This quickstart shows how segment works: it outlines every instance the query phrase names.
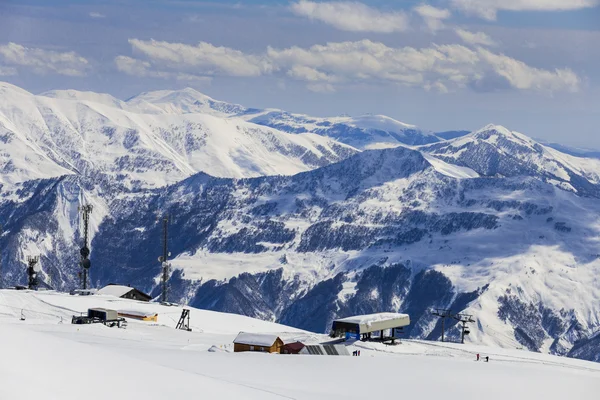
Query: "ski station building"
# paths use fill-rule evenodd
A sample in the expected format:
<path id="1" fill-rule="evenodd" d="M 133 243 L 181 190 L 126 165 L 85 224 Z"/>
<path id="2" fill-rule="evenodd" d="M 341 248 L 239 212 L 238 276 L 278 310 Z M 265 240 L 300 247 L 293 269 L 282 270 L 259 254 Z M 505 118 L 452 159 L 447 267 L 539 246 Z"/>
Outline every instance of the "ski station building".
<path id="1" fill-rule="evenodd" d="M 400 339 L 396 336 L 402 332 L 402 328 L 410 324 L 410 318 L 408 314 L 392 313 L 377 313 L 375 314 L 361 315 L 344 318 L 333 321 L 331 332 L 333 336 L 345 336 L 347 339 L 354 338 L 358 340 L 373 340 L 372 333 L 379 332 L 377 339 L 382 341 L 390 339 L 393 343 L 396 339 Z M 386 338 L 385 331 L 389 331 L 390 335 Z"/>

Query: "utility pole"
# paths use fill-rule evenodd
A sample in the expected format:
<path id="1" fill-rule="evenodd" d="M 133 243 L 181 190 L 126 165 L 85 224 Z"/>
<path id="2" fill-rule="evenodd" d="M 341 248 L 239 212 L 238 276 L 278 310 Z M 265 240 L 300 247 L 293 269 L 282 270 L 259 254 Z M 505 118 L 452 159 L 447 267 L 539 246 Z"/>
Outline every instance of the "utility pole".
<path id="1" fill-rule="evenodd" d="M 444 342 L 444 341 L 445 319 L 449 317 L 453 317 L 453 315 L 451 312 L 451 310 L 445 309 L 436 308 L 432 313 L 432 315 L 442 318 L 442 328 L 441 341 Z"/>
<path id="2" fill-rule="evenodd" d="M 168 262 L 168 258 L 171 254 L 168 250 L 168 227 L 169 217 L 165 215 L 162 219 L 163 226 L 162 235 L 162 242 L 163 254 L 157 259 L 161 262 L 162 270 L 162 285 L 161 302 L 168 302 L 168 282 L 170 266 Z"/>
<path id="3" fill-rule="evenodd" d="M 87 279 L 88 271 L 91 266 L 91 262 L 89 259 L 90 252 L 89 245 L 89 214 L 91 214 L 93 209 L 93 205 L 86 204 L 77 208 L 82 215 L 83 219 L 83 232 L 84 236 L 83 245 L 80 251 L 81 259 L 80 264 L 83 269 L 83 277 L 82 288 L 87 290 Z"/>
<path id="4" fill-rule="evenodd" d="M 33 290 L 37 290 L 38 281 L 37 278 L 37 273 L 35 270 L 35 266 L 39 261 L 39 256 L 27 256 L 28 268 L 27 267 L 28 279 L 28 289 Z"/>

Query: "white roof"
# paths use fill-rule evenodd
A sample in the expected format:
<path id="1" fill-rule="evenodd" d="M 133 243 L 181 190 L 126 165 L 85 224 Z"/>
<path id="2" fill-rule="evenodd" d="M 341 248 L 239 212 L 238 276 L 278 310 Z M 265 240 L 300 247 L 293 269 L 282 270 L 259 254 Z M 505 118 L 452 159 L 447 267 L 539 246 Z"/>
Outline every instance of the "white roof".
<path id="1" fill-rule="evenodd" d="M 278 336 L 274 334 L 249 333 L 244 332 L 240 332 L 236 338 L 235 337 L 234 343 L 269 347 L 273 345 L 278 338 Z"/>
<path id="2" fill-rule="evenodd" d="M 354 316 L 335 320 L 337 322 L 360 325 L 360 333 L 366 333 L 384 329 L 397 328 L 409 325 L 410 321 L 409 315 L 405 314 L 385 312 L 387 313 L 380 313 Z"/>
<path id="3" fill-rule="evenodd" d="M 155 312 L 150 312 L 135 310 L 118 310 L 118 313 L 122 314 L 126 314 L 135 316 L 146 317 L 151 317 L 157 315 L 159 315 Z"/>
<path id="4" fill-rule="evenodd" d="M 385 313 L 379 313 L 363 315 L 353 316 L 335 320 L 339 322 L 352 323 L 362 325 L 367 325 L 377 322 L 387 320 L 402 319 L 408 317 L 408 314 L 391 313 L 387 312 Z"/>
<path id="5" fill-rule="evenodd" d="M 104 287 L 98 291 L 98 294 L 103 295 L 109 295 L 117 297 L 120 297 L 134 289 L 131 287 L 120 285 L 109 285 Z"/>

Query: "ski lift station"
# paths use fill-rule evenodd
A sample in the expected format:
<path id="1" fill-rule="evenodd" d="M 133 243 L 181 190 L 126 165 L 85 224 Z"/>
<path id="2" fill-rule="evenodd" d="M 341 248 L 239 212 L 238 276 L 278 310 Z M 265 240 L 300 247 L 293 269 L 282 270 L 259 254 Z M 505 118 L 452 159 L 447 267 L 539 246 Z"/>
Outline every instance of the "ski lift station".
<path id="1" fill-rule="evenodd" d="M 344 336 L 348 339 L 354 338 L 357 340 L 373 340 L 372 332 L 380 332 L 376 339 L 381 341 L 390 340 L 393 342 L 398 339 L 397 335 L 402 333 L 402 328 L 410 324 L 410 318 L 408 314 L 390 313 L 374 313 L 376 314 L 360 315 L 334 320 L 331 331 L 333 337 Z M 384 333 L 389 330 L 390 335 L 386 337 Z"/>

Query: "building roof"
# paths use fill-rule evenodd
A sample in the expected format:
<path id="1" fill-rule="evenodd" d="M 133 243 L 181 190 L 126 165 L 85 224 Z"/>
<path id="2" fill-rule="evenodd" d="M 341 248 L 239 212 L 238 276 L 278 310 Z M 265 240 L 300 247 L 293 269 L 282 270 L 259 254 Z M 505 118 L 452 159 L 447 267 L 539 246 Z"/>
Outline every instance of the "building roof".
<path id="1" fill-rule="evenodd" d="M 155 312 L 147 311 L 149 312 L 144 311 L 134 310 L 118 310 L 118 313 L 123 314 L 142 317 L 151 317 L 159 315 Z"/>
<path id="2" fill-rule="evenodd" d="M 299 351 L 306 346 L 301 342 L 294 342 L 292 343 L 288 343 L 284 344 L 284 348 L 287 348 L 292 350 Z"/>
<path id="3" fill-rule="evenodd" d="M 318 355 L 339 355 L 350 356 L 349 352 L 346 346 L 339 344 L 327 344 L 323 345 L 306 345 L 300 352 L 301 354 Z"/>
<path id="4" fill-rule="evenodd" d="M 344 318 L 333 321 L 333 330 L 340 329 L 348 331 L 348 326 L 357 326 L 359 333 L 366 333 L 393 328 L 399 328 L 410 324 L 410 320 L 409 315 L 397 313 L 377 313 L 375 314 L 361 315 Z"/>
<path id="5" fill-rule="evenodd" d="M 135 289 L 133 288 L 128 286 L 118 285 L 108 285 L 97 291 L 99 295 L 108 295 L 118 297 L 120 297 L 128 293 L 133 290 Z"/>
<path id="6" fill-rule="evenodd" d="M 278 339 L 281 340 L 277 335 L 273 334 L 249 333 L 244 332 L 240 332 L 235 339 L 233 343 L 250 345 L 270 347 L 275 343 Z"/>
<path id="7" fill-rule="evenodd" d="M 385 313 L 379 313 L 363 315 L 353 316 L 335 320 L 339 322 L 352 323 L 360 325 L 369 325 L 376 322 L 387 320 L 402 319 L 408 317 L 408 314 L 392 313 L 387 312 Z"/>

